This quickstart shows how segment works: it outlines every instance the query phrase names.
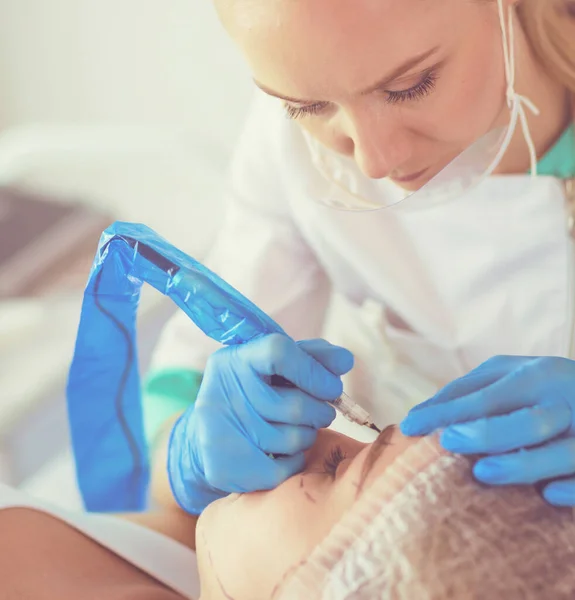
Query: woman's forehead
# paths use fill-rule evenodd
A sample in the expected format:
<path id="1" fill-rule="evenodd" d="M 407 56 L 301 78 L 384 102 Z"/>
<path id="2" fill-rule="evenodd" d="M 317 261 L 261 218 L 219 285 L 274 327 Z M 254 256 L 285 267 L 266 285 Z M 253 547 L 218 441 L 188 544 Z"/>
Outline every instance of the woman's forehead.
<path id="1" fill-rule="evenodd" d="M 449 43 L 450 36 L 457 36 L 461 29 L 452 25 L 464 19 L 472 23 L 477 21 L 473 16 L 479 5 L 465 0 L 216 0 L 224 24 L 247 58 L 256 80 L 285 96 L 309 98 L 316 100 L 337 98 L 345 91 L 363 89 L 414 56 L 424 53 L 442 43 Z"/>
<path id="2" fill-rule="evenodd" d="M 309 30 L 319 32 L 329 29 L 353 33 L 357 26 L 376 22 L 379 27 L 386 24 L 393 30 L 401 26 L 406 34 L 422 20 L 427 20 L 432 16 L 447 12 L 450 16 L 451 25 L 459 16 L 461 11 L 475 10 L 484 3 L 470 0 L 214 0 L 216 8 L 224 24 L 235 34 L 242 29 L 253 32 L 260 28 L 276 28 L 303 27 L 302 33 Z"/>

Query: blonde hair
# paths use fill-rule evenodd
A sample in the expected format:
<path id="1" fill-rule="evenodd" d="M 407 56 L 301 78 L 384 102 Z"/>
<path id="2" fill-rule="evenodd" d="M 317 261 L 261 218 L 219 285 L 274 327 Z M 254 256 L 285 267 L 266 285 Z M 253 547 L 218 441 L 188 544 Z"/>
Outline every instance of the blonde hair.
<path id="1" fill-rule="evenodd" d="M 575 95 L 575 0 L 521 0 L 517 8 L 518 14 L 531 45 L 538 58 L 553 75 Z"/>

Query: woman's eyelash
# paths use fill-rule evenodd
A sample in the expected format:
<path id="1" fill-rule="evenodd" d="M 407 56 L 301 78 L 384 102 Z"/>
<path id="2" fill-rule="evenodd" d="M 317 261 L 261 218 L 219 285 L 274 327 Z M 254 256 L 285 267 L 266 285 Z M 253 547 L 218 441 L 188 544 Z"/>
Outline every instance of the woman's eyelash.
<path id="1" fill-rule="evenodd" d="M 334 446 L 331 450 L 327 457 L 324 460 L 324 472 L 334 478 L 336 474 L 338 466 L 346 459 L 346 455 L 341 446 Z"/>
<path id="2" fill-rule="evenodd" d="M 427 73 L 423 80 L 415 86 L 406 90 L 396 91 L 386 91 L 386 101 L 390 104 L 396 104 L 402 102 L 419 100 L 427 96 L 433 92 L 436 86 L 438 76 L 436 72 L 432 71 Z"/>
<path id="3" fill-rule="evenodd" d="M 431 94 L 435 89 L 438 78 L 438 74 L 434 71 L 430 71 L 425 76 L 423 80 L 413 87 L 406 90 L 394 91 L 384 91 L 386 96 L 385 101 L 389 104 L 396 104 L 406 102 L 419 100 Z M 329 103 L 324 102 L 310 105 L 301 106 L 297 106 L 286 103 L 284 105 L 288 118 L 296 120 L 306 117 L 320 114 L 327 108 Z"/>
<path id="4" fill-rule="evenodd" d="M 296 106 L 285 103 L 284 105 L 288 118 L 295 120 L 308 116 L 312 116 L 320 113 L 326 108 L 328 103 L 319 103 L 311 105 L 301 106 Z"/>

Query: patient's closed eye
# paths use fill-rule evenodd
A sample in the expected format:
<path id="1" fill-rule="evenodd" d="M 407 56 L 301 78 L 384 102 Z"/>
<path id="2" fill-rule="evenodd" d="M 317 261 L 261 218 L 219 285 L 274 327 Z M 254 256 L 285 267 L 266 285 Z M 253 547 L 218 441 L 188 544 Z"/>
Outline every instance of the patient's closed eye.
<path id="1" fill-rule="evenodd" d="M 341 446 L 337 445 L 332 448 L 329 453 L 324 460 L 323 468 L 325 473 L 335 478 L 337 471 L 338 466 L 344 461 L 347 457 Z"/>

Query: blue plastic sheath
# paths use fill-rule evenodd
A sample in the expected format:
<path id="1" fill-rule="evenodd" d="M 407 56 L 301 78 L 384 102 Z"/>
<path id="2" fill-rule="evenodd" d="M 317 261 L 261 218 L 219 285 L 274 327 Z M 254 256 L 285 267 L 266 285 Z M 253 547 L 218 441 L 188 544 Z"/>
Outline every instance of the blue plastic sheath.
<path id="1" fill-rule="evenodd" d="M 144 436 L 141 388 L 136 348 L 136 317 L 142 284 L 148 283 L 174 301 L 206 335 L 225 345 L 240 344 L 270 333 L 285 333 L 279 325 L 236 290 L 207 268 L 169 243 L 145 225 L 117 222 L 107 229 L 102 235 L 85 291 L 75 350 L 68 381 L 67 392 L 68 412 L 78 483 L 87 510 L 94 512 L 141 511 L 147 506 L 149 479 L 148 451 Z"/>

